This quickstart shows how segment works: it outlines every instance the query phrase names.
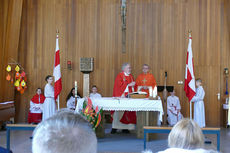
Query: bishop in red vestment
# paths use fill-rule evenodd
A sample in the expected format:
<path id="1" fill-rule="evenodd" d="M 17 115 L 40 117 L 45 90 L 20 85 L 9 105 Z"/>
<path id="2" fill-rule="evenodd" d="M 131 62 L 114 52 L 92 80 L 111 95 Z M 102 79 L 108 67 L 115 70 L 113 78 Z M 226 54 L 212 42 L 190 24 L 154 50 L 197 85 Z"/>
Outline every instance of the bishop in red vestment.
<path id="1" fill-rule="evenodd" d="M 118 74 L 115 80 L 113 91 L 113 97 L 125 97 L 129 94 L 127 93 L 133 93 L 135 84 L 133 76 L 131 74 L 131 67 L 129 63 L 125 63 L 122 67 L 122 72 Z M 113 118 L 112 129 L 111 133 L 116 133 L 117 128 L 118 129 L 122 129 L 124 133 L 129 131 L 127 130 L 131 130 L 135 128 L 136 120 L 136 112 L 132 111 L 126 111 L 124 112 L 118 111 L 114 112 L 112 112 Z"/>
<path id="2" fill-rule="evenodd" d="M 44 102 L 45 98 L 46 97 L 42 94 L 41 89 L 42 88 L 38 88 L 37 91 L 36 95 L 34 95 L 30 102 L 30 110 L 28 116 L 28 123 L 38 123 L 42 121 L 42 106 Z"/>

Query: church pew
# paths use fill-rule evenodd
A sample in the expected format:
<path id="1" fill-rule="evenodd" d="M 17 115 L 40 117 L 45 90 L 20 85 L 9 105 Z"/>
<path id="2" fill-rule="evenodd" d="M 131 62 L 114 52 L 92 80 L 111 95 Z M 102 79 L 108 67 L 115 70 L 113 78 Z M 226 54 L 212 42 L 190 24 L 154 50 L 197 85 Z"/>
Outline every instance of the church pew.
<path id="1" fill-rule="evenodd" d="M 36 127 L 38 125 L 28 124 L 7 124 L 6 126 L 7 132 L 6 136 L 7 142 L 7 149 L 10 150 L 10 134 L 11 130 L 24 130 L 22 131 L 26 130 L 30 130 L 33 131 Z"/>
<path id="2" fill-rule="evenodd" d="M 172 128 L 173 127 L 167 127 L 151 126 L 145 126 L 143 127 L 144 131 L 144 151 L 146 148 L 146 134 L 149 133 L 165 133 L 169 134 Z M 205 128 L 201 128 L 204 135 L 205 134 L 216 134 L 217 136 L 217 150 L 220 151 L 220 128 L 216 128 L 206 127 Z"/>

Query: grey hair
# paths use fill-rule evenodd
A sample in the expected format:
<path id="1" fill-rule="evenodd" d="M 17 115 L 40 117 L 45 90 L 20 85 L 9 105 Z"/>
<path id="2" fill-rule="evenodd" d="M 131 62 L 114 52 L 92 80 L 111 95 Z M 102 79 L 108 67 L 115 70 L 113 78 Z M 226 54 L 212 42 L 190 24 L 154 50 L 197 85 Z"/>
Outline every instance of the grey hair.
<path id="1" fill-rule="evenodd" d="M 125 67 L 128 65 L 130 65 L 130 63 L 123 63 L 122 66 L 122 71 L 124 71 Z"/>
<path id="2" fill-rule="evenodd" d="M 33 153 L 96 153 L 97 151 L 97 141 L 96 136 L 90 125 L 87 120 L 86 120 L 79 114 L 75 114 L 71 111 L 63 110 L 44 121 L 39 124 L 38 125 L 33 133 L 32 150 Z"/>
<path id="3" fill-rule="evenodd" d="M 195 121 L 185 118 L 184 118 L 175 125 L 172 129 L 168 137 L 168 146 L 172 148 L 178 148 L 189 149 L 193 149 L 202 148 L 204 143 L 204 136 L 201 130 L 201 129 Z"/>

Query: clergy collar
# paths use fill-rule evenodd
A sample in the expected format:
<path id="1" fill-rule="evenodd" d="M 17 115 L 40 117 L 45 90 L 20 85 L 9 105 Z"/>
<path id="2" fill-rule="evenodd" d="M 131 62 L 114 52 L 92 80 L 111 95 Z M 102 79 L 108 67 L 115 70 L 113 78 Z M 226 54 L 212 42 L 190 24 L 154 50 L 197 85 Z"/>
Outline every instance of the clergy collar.
<path id="1" fill-rule="evenodd" d="M 131 74 L 127 74 L 125 71 L 124 74 L 125 76 L 129 76 Z"/>

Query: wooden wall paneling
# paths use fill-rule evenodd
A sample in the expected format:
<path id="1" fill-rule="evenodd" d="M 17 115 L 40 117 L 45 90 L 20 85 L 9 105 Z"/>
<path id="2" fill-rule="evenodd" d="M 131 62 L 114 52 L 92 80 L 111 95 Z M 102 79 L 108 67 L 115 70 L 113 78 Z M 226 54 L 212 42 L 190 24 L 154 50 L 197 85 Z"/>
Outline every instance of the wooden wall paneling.
<path id="1" fill-rule="evenodd" d="M 55 33 L 58 28 L 60 32 L 59 46 L 61 53 L 61 66 L 63 86 L 63 90 L 61 94 L 61 107 L 65 107 L 65 99 L 75 80 L 79 81 L 79 90 L 82 95 L 82 85 L 82 74 L 79 70 L 79 57 L 94 57 L 95 63 L 94 70 L 90 75 L 90 81 L 91 85 L 96 84 L 103 96 L 112 96 L 113 85 L 115 77 L 121 70 L 121 66 L 123 62 L 130 62 L 132 66 L 134 78 L 141 72 L 141 66 L 145 63 L 149 64 L 158 84 L 163 86 L 164 80 L 164 72 L 168 71 L 168 85 L 174 85 L 181 102 L 183 115 L 188 118 L 189 112 L 189 105 L 183 89 L 184 85 L 178 85 L 176 81 L 184 80 L 184 74 L 188 41 L 187 36 L 188 29 L 192 30 L 195 71 L 196 77 L 201 76 L 205 84 L 206 96 L 205 101 L 211 107 L 206 109 L 207 125 L 219 125 L 218 117 L 221 111 L 214 111 L 216 118 L 211 111 L 220 105 L 213 100 L 218 89 L 219 91 L 220 73 L 220 56 L 228 54 L 227 49 L 229 43 L 226 39 L 222 42 L 223 50 L 221 54 L 220 38 L 222 38 L 221 31 L 221 15 L 222 7 L 220 7 L 222 1 L 216 0 L 212 1 L 204 0 L 187 0 L 175 1 L 167 0 L 163 1 L 155 0 L 130 0 L 127 4 L 127 8 L 126 53 L 122 53 L 121 34 L 120 0 L 97 0 L 92 2 L 88 0 L 66 1 L 58 0 L 44 1 L 46 0 L 34 1 L 24 0 L 23 13 L 20 37 L 20 60 L 26 64 L 26 70 L 29 76 L 28 89 L 26 93 L 19 99 L 27 104 L 27 106 L 21 105 L 22 110 L 28 109 L 29 100 L 35 92 L 36 87 L 40 86 L 44 87 L 45 83 L 44 79 L 47 74 L 52 74 L 53 70 L 53 62 L 55 46 Z M 73 64 L 73 70 L 66 70 L 67 60 L 71 60 Z M 20 120 L 26 120 L 26 114 L 21 113 Z M 226 25 L 223 33 L 228 29 Z"/>
<path id="2" fill-rule="evenodd" d="M 221 11 L 221 36 L 222 34 L 221 41 L 221 65 L 220 72 L 221 80 L 220 84 L 221 90 L 221 104 L 226 103 L 225 102 L 225 98 L 227 97 L 229 97 L 225 95 L 226 87 L 226 79 L 224 73 L 224 68 L 226 68 L 230 69 L 229 57 L 230 57 L 230 19 L 230 1 L 226 0 L 223 0 L 221 3 L 222 6 Z M 225 119 L 226 121 L 226 117 L 223 110 L 223 106 L 221 105 L 220 110 L 221 114 L 220 115 L 220 121 L 222 126 L 227 126 L 223 124 Z M 228 79 L 228 83 L 230 81 L 229 77 Z M 229 91 L 229 86 L 228 89 Z"/>
<path id="3" fill-rule="evenodd" d="M 14 88 L 11 83 L 7 82 L 6 79 L 7 72 L 5 71 L 7 65 L 11 58 L 15 60 L 16 62 L 18 59 L 18 51 L 19 37 L 20 29 L 21 17 L 22 5 L 23 1 L 21 0 L 15 1 L 17 0 L 10 0 L 8 1 L 4 0 L 0 2 L 1 4 L 1 24 L 0 28 L 1 38 L 1 49 L 0 47 L 1 53 L 0 51 L 1 59 L 1 75 L 0 79 L 1 83 L 0 96 L 0 102 L 14 100 Z"/>

